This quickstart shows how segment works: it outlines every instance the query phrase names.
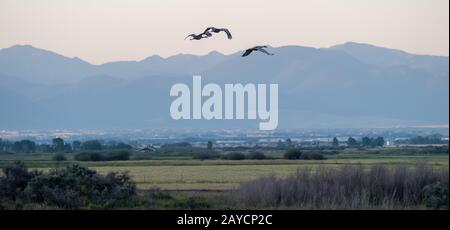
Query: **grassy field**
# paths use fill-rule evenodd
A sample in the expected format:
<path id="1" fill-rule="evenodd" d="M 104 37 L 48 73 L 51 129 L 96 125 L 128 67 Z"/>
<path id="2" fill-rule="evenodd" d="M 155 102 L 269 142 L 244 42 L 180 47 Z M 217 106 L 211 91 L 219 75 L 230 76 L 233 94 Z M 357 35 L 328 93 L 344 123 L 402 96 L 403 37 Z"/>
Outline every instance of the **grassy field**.
<path id="1" fill-rule="evenodd" d="M 241 182 L 258 178 L 264 176 L 272 175 L 279 176 L 285 176 L 290 174 L 302 167 L 310 167 L 314 169 L 318 169 L 324 167 L 341 167 L 347 165 L 357 165 L 368 166 L 377 164 L 381 164 L 393 167 L 401 165 L 411 166 L 415 165 L 419 162 L 426 162 L 436 167 L 448 166 L 449 156 L 429 156 L 393 157 L 361 158 L 357 159 L 340 156 L 344 159 L 332 159 L 321 161 L 290 160 L 234 161 L 215 160 L 209 161 L 162 161 L 140 162 L 141 166 L 93 166 L 93 168 L 102 173 L 110 171 L 128 171 L 132 177 L 138 184 L 139 188 L 144 188 L 158 187 L 163 189 L 178 190 L 212 190 L 231 189 Z"/>
<path id="2" fill-rule="evenodd" d="M 369 166 L 379 164 L 385 165 L 389 167 L 393 167 L 401 165 L 413 166 L 420 162 L 425 162 L 436 167 L 448 166 L 449 162 L 449 155 L 399 155 L 360 153 L 352 153 L 351 152 L 327 156 L 327 160 L 316 161 L 312 160 L 286 160 L 282 159 L 264 160 L 241 160 L 237 161 L 227 160 L 159 160 L 155 160 L 92 162 L 79 162 L 71 160 L 59 163 L 51 161 L 51 157 L 44 155 L 31 156 L 29 155 L 3 155 L 0 159 L 0 165 L 4 165 L 14 160 L 24 160 L 28 167 L 45 171 L 51 168 L 75 163 L 89 167 L 96 170 L 101 173 L 106 173 L 111 171 L 120 172 L 127 171 L 138 185 L 139 189 L 147 189 L 156 187 L 169 190 L 225 190 L 234 188 L 241 182 L 258 178 L 264 176 L 273 175 L 282 177 L 292 173 L 303 167 L 310 167 L 315 170 L 324 167 L 341 167 L 347 165 L 354 165 Z"/>

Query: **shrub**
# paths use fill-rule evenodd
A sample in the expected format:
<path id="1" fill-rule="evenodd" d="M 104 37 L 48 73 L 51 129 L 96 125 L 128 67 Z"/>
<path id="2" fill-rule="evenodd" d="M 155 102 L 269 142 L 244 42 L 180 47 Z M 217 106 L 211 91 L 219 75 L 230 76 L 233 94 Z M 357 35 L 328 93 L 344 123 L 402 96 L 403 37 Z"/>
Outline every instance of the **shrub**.
<path id="1" fill-rule="evenodd" d="M 0 177 L 0 209 L 4 208 L 11 209 L 18 209 L 30 207 L 51 207 L 75 209 L 82 208 L 102 208 L 123 207 L 135 201 L 136 195 L 136 188 L 135 184 L 126 173 L 109 173 L 103 176 L 96 173 L 96 171 L 75 165 L 64 168 L 53 169 L 48 173 L 39 173 L 36 171 L 30 171 L 24 166 L 23 162 L 16 162 L 3 168 L 4 176 Z"/>
<path id="2" fill-rule="evenodd" d="M 301 153 L 300 159 L 305 160 L 324 160 L 326 159 L 323 154 L 317 153 L 303 153 L 302 155 Z"/>
<path id="3" fill-rule="evenodd" d="M 108 208 L 127 205 L 136 195 L 136 187 L 127 174 L 119 174 L 111 172 L 104 176 L 97 174 L 96 171 L 76 165 L 60 169 L 54 169 L 48 173 L 39 175 L 30 180 L 24 192 L 27 199 L 33 202 L 46 204 L 69 209 L 76 209 L 84 207 L 97 208 Z"/>
<path id="4" fill-rule="evenodd" d="M 75 160 L 80 161 L 101 161 L 105 160 L 103 155 L 101 153 L 93 152 L 83 152 L 76 154 L 74 157 Z"/>
<path id="5" fill-rule="evenodd" d="M 102 147 L 101 143 L 97 140 L 88 140 L 90 141 L 83 142 L 81 145 L 81 149 L 86 150 L 101 150 L 102 148 Z"/>
<path id="6" fill-rule="evenodd" d="M 29 181 L 39 174 L 37 171 L 33 171 L 29 172 L 27 168 L 22 161 L 18 161 L 6 166 L 2 169 L 4 176 L 0 177 L 0 198 L 6 198 L 10 199 L 14 201 L 18 198 L 21 198 L 23 195 L 23 191 L 26 187 Z"/>
<path id="7" fill-rule="evenodd" d="M 340 168 L 321 168 L 317 169 L 307 168 L 302 168 L 296 173 L 284 178 L 280 178 L 272 176 L 242 183 L 232 197 L 239 204 L 246 208 L 277 207 L 295 207 L 321 209 L 337 208 L 341 209 L 372 208 L 397 208 L 420 207 L 425 204 L 434 208 L 448 208 L 448 192 L 449 180 L 448 167 L 436 170 L 429 165 L 417 165 L 413 167 L 399 166 L 392 169 L 376 165 L 368 169 L 360 166 L 347 166 Z"/>
<path id="8" fill-rule="evenodd" d="M 196 196 L 190 197 L 183 196 L 177 195 L 172 195 L 166 191 L 162 191 L 157 188 L 153 188 L 155 189 L 150 189 L 143 192 L 143 197 L 142 202 L 147 208 L 166 209 L 205 209 L 210 208 L 210 205 L 205 198 Z"/>
<path id="9" fill-rule="evenodd" d="M 246 158 L 244 154 L 237 152 L 231 152 L 229 153 L 228 153 L 222 156 L 223 159 L 230 160 L 244 160 Z"/>
<path id="10" fill-rule="evenodd" d="M 129 150 L 131 150 L 133 147 L 132 146 L 121 142 L 119 143 L 112 148 L 116 149 Z"/>
<path id="11" fill-rule="evenodd" d="M 55 161 L 59 161 L 57 162 L 62 161 L 66 161 L 67 159 L 64 154 L 60 153 L 56 153 L 58 154 L 53 155 L 52 160 Z"/>
<path id="12" fill-rule="evenodd" d="M 111 152 L 105 155 L 107 156 L 103 157 L 106 159 L 104 160 L 116 161 L 125 160 L 129 160 L 131 155 L 129 151 L 114 151 L 116 152 Z"/>
<path id="13" fill-rule="evenodd" d="M 261 160 L 266 159 L 266 157 L 263 153 L 259 152 L 252 152 L 247 155 L 247 159 L 256 160 Z"/>
<path id="14" fill-rule="evenodd" d="M 448 184 L 446 185 L 438 181 L 438 182 L 428 185 L 424 188 L 424 192 L 425 202 L 426 206 L 434 209 L 438 209 L 442 208 L 447 209 L 449 208 L 449 189 Z"/>
<path id="15" fill-rule="evenodd" d="M 194 159 L 204 160 L 217 159 L 218 157 L 218 155 L 213 153 L 201 153 L 194 155 Z"/>
<path id="16" fill-rule="evenodd" d="M 300 159 L 300 158 L 302 154 L 300 150 L 294 149 L 289 149 L 285 152 L 284 157 L 286 159 L 292 160 L 296 159 Z"/>
<path id="17" fill-rule="evenodd" d="M 74 159 L 78 161 L 111 161 L 128 160 L 130 159 L 131 153 L 128 151 L 115 151 L 111 152 L 107 152 L 105 153 L 97 152 L 82 152 L 78 154 L 75 155 Z"/>

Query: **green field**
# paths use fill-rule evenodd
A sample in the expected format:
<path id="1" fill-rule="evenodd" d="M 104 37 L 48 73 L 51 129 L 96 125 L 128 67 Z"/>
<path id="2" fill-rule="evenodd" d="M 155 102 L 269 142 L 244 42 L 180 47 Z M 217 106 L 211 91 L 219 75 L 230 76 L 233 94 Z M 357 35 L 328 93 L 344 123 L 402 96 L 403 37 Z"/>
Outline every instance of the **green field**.
<path id="1" fill-rule="evenodd" d="M 286 160 L 282 159 L 262 160 L 191 160 L 193 159 L 183 160 L 179 159 L 173 160 L 141 160 L 119 161 L 93 162 L 81 162 L 70 160 L 58 163 L 51 160 L 51 157 L 47 155 L 2 155 L 0 158 L 0 165 L 4 165 L 19 159 L 24 161 L 28 167 L 44 171 L 52 168 L 75 163 L 94 169 L 101 173 L 106 173 L 111 171 L 120 172 L 128 171 L 129 173 L 140 189 L 147 189 L 156 187 L 169 190 L 225 190 L 234 188 L 241 182 L 254 179 L 265 176 L 273 175 L 282 177 L 290 174 L 302 167 L 309 167 L 316 169 L 330 167 L 342 167 L 348 165 L 360 165 L 364 167 L 379 164 L 386 165 L 392 167 L 403 165 L 406 166 L 413 166 L 420 162 L 425 162 L 436 167 L 448 166 L 449 162 L 449 155 L 431 155 L 433 154 L 419 155 L 397 154 L 398 155 L 386 154 L 360 153 L 349 152 L 326 156 L 327 160 L 316 161 L 312 160 Z"/>

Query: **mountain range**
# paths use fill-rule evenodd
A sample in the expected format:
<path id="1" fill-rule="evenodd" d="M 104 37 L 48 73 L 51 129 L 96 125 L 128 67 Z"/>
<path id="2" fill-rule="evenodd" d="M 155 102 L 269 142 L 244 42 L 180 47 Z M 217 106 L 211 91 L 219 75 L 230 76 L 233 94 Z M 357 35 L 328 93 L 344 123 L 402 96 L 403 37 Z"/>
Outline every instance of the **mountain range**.
<path id="1" fill-rule="evenodd" d="M 402 127 L 436 125 L 447 125 L 449 121 L 449 57 L 411 54 L 403 51 L 351 42 L 326 48 L 316 48 L 296 46 L 269 47 L 274 56 L 256 53 L 244 59 L 240 56 L 242 52 L 226 55 L 215 51 L 203 56 L 180 54 L 166 58 L 154 55 L 139 61 L 123 61 L 94 65 L 79 58 L 71 58 L 49 51 L 26 45 L 17 45 L 0 50 L 0 129 L 67 129 L 178 128 L 257 128 L 258 121 L 230 121 L 204 120 L 175 121 L 170 118 L 169 107 L 174 98 L 169 96 L 170 87 L 177 82 L 192 84 L 192 75 L 201 75 L 204 83 L 211 82 L 220 84 L 231 83 L 279 83 L 279 128 L 351 128 Z"/>

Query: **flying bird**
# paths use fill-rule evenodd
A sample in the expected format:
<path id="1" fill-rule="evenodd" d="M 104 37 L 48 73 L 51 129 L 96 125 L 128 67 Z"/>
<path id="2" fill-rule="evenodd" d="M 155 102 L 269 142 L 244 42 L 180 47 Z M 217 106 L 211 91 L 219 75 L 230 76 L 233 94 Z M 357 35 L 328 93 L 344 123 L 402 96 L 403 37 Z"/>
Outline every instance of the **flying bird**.
<path id="1" fill-rule="evenodd" d="M 191 34 L 186 37 L 185 40 L 190 37 L 191 37 L 190 40 L 198 40 L 212 36 L 210 33 L 203 33 L 199 34 Z"/>
<path id="2" fill-rule="evenodd" d="M 198 34 L 191 34 L 186 37 L 185 40 L 190 37 L 190 40 L 200 40 L 204 38 L 208 38 L 212 36 L 213 34 L 211 33 L 217 33 L 224 32 L 227 34 L 227 38 L 232 40 L 232 36 L 229 30 L 225 28 L 221 28 L 209 27 L 202 33 Z"/>
<path id="3" fill-rule="evenodd" d="M 272 53 L 270 53 L 263 48 L 267 48 L 267 46 L 256 46 L 252 48 L 246 50 L 242 56 L 243 57 L 247 56 L 253 52 L 254 51 L 259 51 L 264 53 L 268 55 L 275 55 Z"/>
<path id="4" fill-rule="evenodd" d="M 232 39 L 232 36 L 229 30 L 225 28 L 218 28 L 212 27 L 208 27 L 204 32 L 204 34 L 209 34 L 209 36 L 212 36 L 211 31 L 212 33 L 216 33 L 225 32 L 227 34 L 227 38 L 230 39 Z"/>

